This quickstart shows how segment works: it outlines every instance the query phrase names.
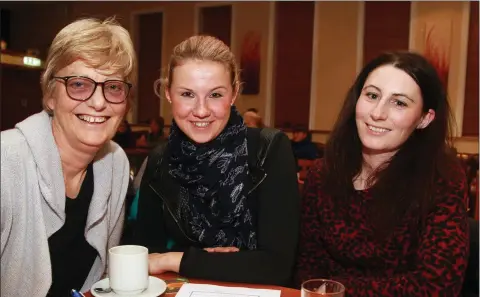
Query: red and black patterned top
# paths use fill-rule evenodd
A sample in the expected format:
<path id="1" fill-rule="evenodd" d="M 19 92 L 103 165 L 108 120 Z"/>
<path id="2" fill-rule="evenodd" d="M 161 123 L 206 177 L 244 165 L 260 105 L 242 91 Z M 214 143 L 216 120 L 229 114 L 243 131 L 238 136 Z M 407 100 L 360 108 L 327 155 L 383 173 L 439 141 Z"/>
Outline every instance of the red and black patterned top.
<path id="1" fill-rule="evenodd" d="M 314 278 L 330 278 L 340 282 L 346 286 L 346 296 L 360 297 L 365 296 L 445 296 L 452 297 L 459 296 L 461 289 L 468 260 L 469 233 L 465 202 L 467 196 L 465 175 L 459 167 L 459 178 L 454 181 L 437 180 L 435 206 L 427 218 L 416 247 L 412 243 L 413 234 L 408 224 L 413 217 L 407 213 L 405 217 L 389 237 L 380 243 L 373 239 L 373 229 L 368 217 L 368 207 L 371 197 L 368 190 L 355 192 L 350 203 L 333 211 L 333 200 L 322 191 L 320 175 L 323 161 L 318 159 L 308 175 L 304 190 L 302 212 L 301 235 L 296 280 L 298 287 L 303 281 Z"/>

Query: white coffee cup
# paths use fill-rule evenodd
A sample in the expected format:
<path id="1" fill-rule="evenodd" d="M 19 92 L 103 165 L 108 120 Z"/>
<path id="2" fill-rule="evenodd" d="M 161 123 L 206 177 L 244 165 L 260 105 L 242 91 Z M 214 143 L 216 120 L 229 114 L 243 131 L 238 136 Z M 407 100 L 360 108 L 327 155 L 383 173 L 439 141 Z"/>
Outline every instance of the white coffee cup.
<path id="1" fill-rule="evenodd" d="M 109 263 L 108 265 L 109 281 L 111 289 L 116 293 L 120 295 L 133 295 L 138 294 L 148 288 L 149 279 L 148 270 L 148 250 L 146 247 L 134 245 L 121 245 L 109 249 Z"/>

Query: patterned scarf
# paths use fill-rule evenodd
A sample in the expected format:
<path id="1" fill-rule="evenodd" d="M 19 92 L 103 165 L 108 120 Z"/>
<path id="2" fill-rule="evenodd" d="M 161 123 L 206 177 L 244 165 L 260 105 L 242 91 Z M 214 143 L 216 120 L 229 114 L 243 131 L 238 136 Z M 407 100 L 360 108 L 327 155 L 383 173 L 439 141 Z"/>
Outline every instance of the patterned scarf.
<path id="1" fill-rule="evenodd" d="M 194 238 L 207 247 L 230 246 L 252 250 L 256 249 L 256 222 L 254 214 L 247 199 L 247 185 L 249 174 L 247 144 L 247 129 L 241 116 L 233 105 L 229 121 L 220 135 L 210 142 L 203 144 L 197 144 L 191 141 L 178 127 L 173 120 L 169 141 L 170 152 L 169 169 L 169 174 L 180 183 L 180 194 L 177 214 L 182 220 Z"/>

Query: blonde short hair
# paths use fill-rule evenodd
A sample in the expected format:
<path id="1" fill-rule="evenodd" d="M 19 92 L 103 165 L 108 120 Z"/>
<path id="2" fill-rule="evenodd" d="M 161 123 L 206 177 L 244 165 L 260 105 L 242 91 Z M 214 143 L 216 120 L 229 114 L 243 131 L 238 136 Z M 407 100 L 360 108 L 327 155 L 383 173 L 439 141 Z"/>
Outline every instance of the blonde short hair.
<path id="1" fill-rule="evenodd" d="M 45 65 L 45 70 L 41 77 L 41 84 L 43 95 L 43 109 L 50 113 L 52 112 L 46 103 L 53 91 L 56 83 L 52 77 L 61 69 L 78 60 L 84 61 L 87 65 L 100 70 L 107 75 L 115 74 L 119 74 L 128 82 L 135 85 L 137 78 L 137 59 L 133 44 L 128 31 L 124 28 L 113 18 L 109 18 L 103 21 L 98 19 L 90 18 L 75 21 L 66 26 L 56 35 L 50 47 Z M 130 92 L 128 101 L 131 100 L 133 92 Z"/>
<path id="2" fill-rule="evenodd" d="M 228 46 L 220 40 L 212 36 L 202 35 L 198 35 L 190 37 L 174 47 L 167 69 L 166 76 L 159 79 L 154 83 L 154 88 L 156 95 L 163 99 L 166 89 L 171 87 L 174 68 L 187 60 L 211 61 L 221 63 L 230 73 L 232 87 L 234 92 L 238 93 L 241 92 L 240 71 L 234 55 Z"/>

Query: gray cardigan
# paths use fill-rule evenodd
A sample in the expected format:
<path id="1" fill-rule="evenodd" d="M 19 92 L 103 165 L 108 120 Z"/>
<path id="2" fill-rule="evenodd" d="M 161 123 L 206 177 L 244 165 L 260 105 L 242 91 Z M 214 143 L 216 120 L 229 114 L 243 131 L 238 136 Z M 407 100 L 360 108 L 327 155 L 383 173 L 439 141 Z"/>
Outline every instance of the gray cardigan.
<path id="1" fill-rule="evenodd" d="M 1 194 L 0 198 L 1 212 L 1 296 L 46 296 L 52 282 L 48 238 L 63 226 L 65 219 L 65 201 L 66 197 L 60 157 L 52 132 L 50 115 L 43 111 L 30 117 L 19 123 L 13 129 L 1 132 Z M 98 255 L 81 290 L 88 291 L 93 284 L 101 278 L 105 271 L 107 259 L 108 248 L 119 244 L 124 218 L 124 202 L 129 180 L 129 163 L 124 151 L 115 142 L 109 142 L 98 152 L 93 164 L 94 178 L 94 191 L 89 210 L 85 232 L 86 240 L 98 251 Z"/>

